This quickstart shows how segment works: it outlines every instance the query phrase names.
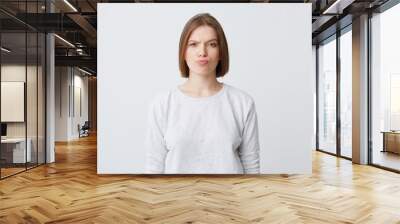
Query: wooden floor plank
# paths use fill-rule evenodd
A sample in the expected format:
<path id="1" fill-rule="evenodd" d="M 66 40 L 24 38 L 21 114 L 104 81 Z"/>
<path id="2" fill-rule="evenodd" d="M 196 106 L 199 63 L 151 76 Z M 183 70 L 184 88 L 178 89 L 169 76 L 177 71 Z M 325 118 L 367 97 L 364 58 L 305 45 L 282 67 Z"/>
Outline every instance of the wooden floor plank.
<path id="1" fill-rule="evenodd" d="M 400 175 L 373 167 L 353 164 L 349 161 L 318 152 L 313 152 L 313 173 L 309 175 L 172 175 L 165 176 L 135 175 L 97 175 L 96 158 L 96 136 L 91 136 L 77 141 L 56 144 L 56 163 L 42 166 L 0 181 L 0 223 L 213 223 L 386 223 L 400 223 Z"/>

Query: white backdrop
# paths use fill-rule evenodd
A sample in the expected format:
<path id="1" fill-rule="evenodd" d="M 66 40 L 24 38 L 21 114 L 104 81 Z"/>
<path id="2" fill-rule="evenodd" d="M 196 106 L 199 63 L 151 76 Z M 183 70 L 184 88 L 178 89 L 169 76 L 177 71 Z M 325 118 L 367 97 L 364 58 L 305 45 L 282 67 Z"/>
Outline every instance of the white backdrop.
<path id="1" fill-rule="evenodd" d="M 98 174 L 144 174 L 145 158 L 144 141 L 149 101 L 158 93 L 174 88 L 185 80 L 180 77 L 178 65 L 178 47 L 180 35 L 186 22 L 197 13 L 207 12 L 216 17 L 223 27 L 228 41 L 230 56 L 230 69 L 228 74 L 220 80 L 243 90 L 252 96 L 255 102 L 258 116 L 261 153 L 261 173 L 311 173 L 314 125 L 313 120 L 313 96 L 315 87 L 312 66 L 311 15 L 311 4 L 226 3 L 222 4 L 186 3 L 163 4 L 151 3 L 134 4 L 107 3 L 98 5 L 98 170 Z"/>

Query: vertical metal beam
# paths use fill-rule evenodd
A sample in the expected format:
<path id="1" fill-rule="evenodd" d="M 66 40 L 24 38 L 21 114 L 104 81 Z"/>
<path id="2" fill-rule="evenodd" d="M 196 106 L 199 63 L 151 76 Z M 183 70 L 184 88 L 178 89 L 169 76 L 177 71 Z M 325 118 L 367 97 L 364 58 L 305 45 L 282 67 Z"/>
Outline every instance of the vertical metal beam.
<path id="1" fill-rule="evenodd" d="M 44 163 L 47 163 L 47 147 L 48 143 L 47 132 L 47 123 L 48 125 L 47 118 L 47 92 L 48 94 L 47 87 L 47 73 L 48 75 L 47 68 L 47 42 L 48 44 L 47 38 L 48 34 L 49 33 L 45 32 L 44 37 L 44 54 L 45 52 L 44 59 L 44 69 L 43 67 L 44 73 L 44 78 L 42 73 L 42 79 L 44 79 L 44 92 L 45 90 L 44 99 L 44 114 L 45 112 L 44 121 L 44 137 L 43 135 L 44 141 Z M 48 1 L 50 0 L 45 0 L 45 13 L 49 12 L 48 11 Z"/>
<path id="2" fill-rule="evenodd" d="M 27 125 L 28 127 L 27 112 L 27 92 L 28 84 L 27 86 L 28 80 L 28 35 L 28 27 L 26 23 L 25 28 L 25 85 L 24 92 L 25 90 L 24 97 L 25 95 L 24 106 L 24 112 L 25 132 L 25 170 L 27 170 L 27 150 L 28 146 L 27 137 L 28 132 Z M 25 0 L 25 21 L 27 21 L 27 6 L 28 2 L 29 1 Z"/>
<path id="3" fill-rule="evenodd" d="M 39 68 L 39 34 L 37 30 L 36 33 L 36 77 L 36 166 L 40 165 L 39 164 L 39 80 Z M 39 13 L 39 1 L 37 0 L 36 3 L 36 13 Z"/>
<path id="4" fill-rule="evenodd" d="M 336 155 L 341 156 L 341 104 L 341 96 L 340 98 L 341 90 L 340 86 L 341 82 L 341 73 L 340 46 L 340 40 L 341 32 L 339 28 L 339 26 L 336 32 Z"/>
<path id="5" fill-rule="evenodd" d="M 316 47 L 316 149 L 319 149 L 319 44 L 317 44 Z"/>
<path id="6" fill-rule="evenodd" d="M 2 124 L 1 115 L 1 109 L 2 111 L 1 102 L 1 85 L 2 75 L 1 71 L 2 69 L 2 54 L 0 51 L 0 125 Z M 1 160 L 2 162 L 1 156 L 2 148 L 2 144 L 0 144 L 0 179 L 2 179 L 2 172 L 1 174 L 2 168 L 2 164 Z M 2 47 L 2 23 L 0 23 L 0 47 Z"/>
<path id="7" fill-rule="evenodd" d="M 368 120 L 368 149 L 367 164 L 372 164 L 373 162 L 373 152 L 372 131 L 372 90 L 372 78 L 371 80 L 372 74 L 372 63 L 371 59 L 372 55 L 372 28 L 371 24 L 372 16 L 372 12 L 370 11 L 368 12 L 367 27 L 367 42 L 368 50 L 367 57 L 368 71 L 367 69 L 368 76 L 367 74 L 368 92 L 367 96 L 368 98 L 368 116 L 367 114 Z"/>

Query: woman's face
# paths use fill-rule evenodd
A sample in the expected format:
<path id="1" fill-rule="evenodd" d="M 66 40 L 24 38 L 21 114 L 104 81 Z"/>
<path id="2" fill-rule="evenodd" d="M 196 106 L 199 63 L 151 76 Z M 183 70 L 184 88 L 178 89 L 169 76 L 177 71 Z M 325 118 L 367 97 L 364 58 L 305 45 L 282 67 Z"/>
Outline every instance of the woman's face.
<path id="1" fill-rule="evenodd" d="M 191 74 L 195 73 L 196 74 L 206 76 L 211 75 L 215 75 L 215 71 L 219 61 L 219 49 L 217 35 L 216 31 L 212 27 L 204 25 L 193 30 L 188 40 L 185 53 L 185 60 L 189 68 Z"/>

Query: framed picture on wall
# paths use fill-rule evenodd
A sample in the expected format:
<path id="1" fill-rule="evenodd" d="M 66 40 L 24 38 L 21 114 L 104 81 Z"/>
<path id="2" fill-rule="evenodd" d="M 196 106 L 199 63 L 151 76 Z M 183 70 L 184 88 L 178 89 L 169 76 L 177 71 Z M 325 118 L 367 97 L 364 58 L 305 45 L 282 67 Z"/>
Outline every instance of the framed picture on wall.
<path id="1" fill-rule="evenodd" d="M 25 91 L 25 82 L 1 82 L 1 122 L 24 122 L 24 111 Z"/>

